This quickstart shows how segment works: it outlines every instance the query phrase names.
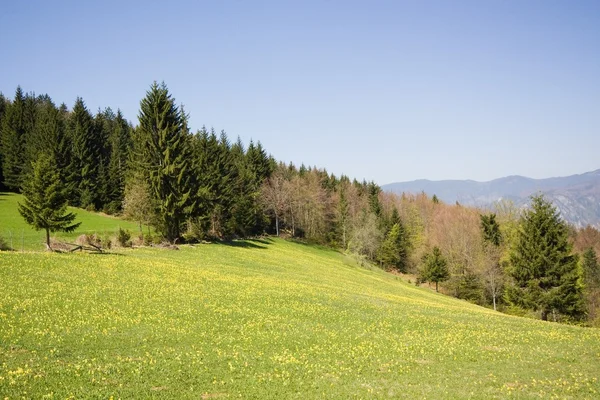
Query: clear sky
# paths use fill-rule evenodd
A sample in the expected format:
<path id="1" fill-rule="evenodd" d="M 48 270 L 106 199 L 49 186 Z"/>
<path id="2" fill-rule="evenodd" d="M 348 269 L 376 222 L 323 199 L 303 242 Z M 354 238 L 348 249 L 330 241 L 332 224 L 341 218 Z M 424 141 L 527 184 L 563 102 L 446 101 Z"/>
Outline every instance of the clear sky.
<path id="1" fill-rule="evenodd" d="M 576 174 L 600 168 L 600 1 L 507 0 L 465 1 L 188 1 L 5 1 L 0 6 L 0 91 L 11 98 L 17 85 L 36 94 L 48 93 L 55 102 L 72 106 L 77 96 L 82 96 L 92 111 L 109 106 L 120 110 L 136 125 L 140 99 L 154 80 L 165 82 L 178 102 L 184 104 L 191 117 L 191 126 L 195 131 L 203 125 L 227 132 L 231 139 L 258 140 L 279 160 L 323 167 L 333 173 L 385 183 L 423 178 L 488 180 L 516 173 L 536 178 Z"/>

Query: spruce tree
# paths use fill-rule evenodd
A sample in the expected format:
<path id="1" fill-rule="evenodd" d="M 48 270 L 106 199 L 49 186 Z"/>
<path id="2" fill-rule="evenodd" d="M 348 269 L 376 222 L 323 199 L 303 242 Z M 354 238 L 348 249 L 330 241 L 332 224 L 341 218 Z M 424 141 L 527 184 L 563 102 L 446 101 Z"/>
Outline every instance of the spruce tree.
<path id="1" fill-rule="evenodd" d="M 3 121 L 8 102 L 1 92 L 0 95 L 0 191 L 4 190 L 5 188 L 4 184 L 3 163 L 2 139 L 2 129 Z"/>
<path id="2" fill-rule="evenodd" d="M 24 147 L 26 138 L 25 123 L 25 96 L 20 86 L 16 90 L 15 96 L 13 102 L 7 106 L 2 123 L 2 136 L 0 141 L 2 154 L 4 184 L 11 190 L 18 191 L 21 186 L 23 177 L 23 169 L 25 165 L 25 149 Z"/>
<path id="3" fill-rule="evenodd" d="M 484 214 L 480 215 L 480 225 L 482 230 L 483 236 L 484 241 L 493 245 L 497 247 L 501 245 L 502 238 L 499 225 L 496 219 L 496 214 L 492 213 L 488 215 Z"/>
<path id="4" fill-rule="evenodd" d="M 584 313 L 582 290 L 580 283 L 580 274 L 577 266 L 578 260 L 572 249 L 568 236 L 568 228 L 565 222 L 561 220 L 559 215 L 554 206 L 541 195 L 531 197 L 531 207 L 522 217 L 517 241 L 510 256 L 511 265 L 509 272 L 515 283 L 507 288 L 506 297 L 511 304 L 524 308 L 540 312 L 542 320 L 547 320 L 550 312 L 558 312 L 573 318 L 581 318 Z"/>
<path id="5" fill-rule="evenodd" d="M 406 272 L 407 260 L 408 255 L 407 236 L 404 228 L 401 222 L 396 222 L 386 236 L 381 246 L 379 253 L 379 260 L 386 266 L 390 266 L 401 272 Z"/>
<path id="6" fill-rule="evenodd" d="M 438 292 L 438 283 L 441 282 L 446 281 L 450 276 L 446 260 L 438 247 L 434 247 L 431 253 L 425 254 L 422 259 L 423 265 L 422 265 L 419 277 L 422 282 L 435 282 L 436 286 L 436 292 Z"/>
<path id="7" fill-rule="evenodd" d="M 189 141 L 185 124 L 185 119 L 164 83 L 160 85 L 154 82 L 140 103 L 139 124 L 139 137 L 141 141 L 141 153 L 137 157 L 138 166 L 145 171 L 156 207 L 155 211 L 158 231 L 170 242 L 174 242 L 180 237 L 182 225 L 185 221 L 192 202 L 190 180 L 191 167 Z"/>
<path id="8" fill-rule="evenodd" d="M 600 288 L 600 265 L 598 262 L 597 255 L 593 248 L 590 247 L 583 253 L 582 264 L 583 279 L 585 287 L 588 289 L 596 289 Z"/>
<path id="9" fill-rule="evenodd" d="M 71 164 L 69 167 L 69 173 L 73 178 L 73 193 L 71 193 L 70 199 L 73 204 L 85 208 L 89 208 L 94 206 L 97 196 L 97 185 L 98 159 L 97 155 L 99 151 L 97 142 L 95 139 L 95 129 L 93 117 L 88 110 L 82 98 L 78 97 L 73 108 L 69 121 L 69 135 L 72 146 L 72 155 Z"/>
<path id="10" fill-rule="evenodd" d="M 109 158 L 107 178 L 107 211 L 114 213 L 121 210 L 124 197 L 126 175 L 129 156 L 132 145 L 132 137 L 131 133 L 132 129 L 124 118 L 120 110 L 118 110 L 111 128 L 108 139 L 109 153 Z"/>
<path id="11" fill-rule="evenodd" d="M 337 232 L 337 235 L 342 246 L 342 249 L 346 250 L 348 240 L 349 232 L 349 223 L 350 215 L 349 204 L 346 193 L 348 184 L 347 182 L 344 182 L 339 185 L 338 194 L 339 192 L 339 200 L 338 205 L 336 211 L 336 217 L 335 224 Z"/>
<path id="12" fill-rule="evenodd" d="M 32 226 L 35 230 L 45 230 L 46 234 L 46 245 L 50 250 L 50 233 L 60 231 L 71 232 L 78 227 L 81 223 L 72 223 L 76 217 L 74 213 L 67 212 L 67 198 L 66 193 L 61 181 L 60 176 L 51 157 L 45 154 L 40 154 L 37 161 L 33 164 L 31 173 L 24 182 L 23 189 L 24 199 L 23 203 L 19 203 L 19 212 L 28 224 Z"/>

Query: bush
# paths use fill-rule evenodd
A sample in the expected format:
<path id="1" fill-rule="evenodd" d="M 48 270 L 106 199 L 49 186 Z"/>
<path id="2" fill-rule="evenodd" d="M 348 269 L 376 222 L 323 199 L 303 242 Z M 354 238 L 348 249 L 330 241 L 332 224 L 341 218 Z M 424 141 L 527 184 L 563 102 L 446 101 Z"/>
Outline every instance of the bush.
<path id="1" fill-rule="evenodd" d="M 131 234 L 128 230 L 124 230 L 120 228 L 119 229 L 117 233 L 117 237 L 116 240 L 119 246 L 124 247 L 132 247 Z"/>
<path id="2" fill-rule="evenodd" d="M 8 244 L 4 239 L 4 238 L 0 236 L 0 250 L 11 250 L 10 246 Z"/>

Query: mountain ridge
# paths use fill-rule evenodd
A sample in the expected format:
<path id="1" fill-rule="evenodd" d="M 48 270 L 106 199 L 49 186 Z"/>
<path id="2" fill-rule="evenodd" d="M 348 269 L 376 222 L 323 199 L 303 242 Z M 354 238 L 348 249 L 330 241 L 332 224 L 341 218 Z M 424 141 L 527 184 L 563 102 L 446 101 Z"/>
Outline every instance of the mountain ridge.
<path id="1" fill-rule="evenodd" d="M 512 175 L 495 179 L 490 181 L 460 180 L 434 180 L 422 179 L 410 181 L 390 183 L 382 186 L 383 190 L 396 193 L 417 193 L 424 192 L 430 196 L 436 195 L 441 201 L 485 208 L 491 207 L 497 201 L 503 199 L 512 200 L 518 207 L 525 207 L 531 195 L 538 193 L 544 194 L 557 208 L 566 221 L 578 227 L 589 225 L 600 227 L 600 168 L 592 171 L 561 177 L 554 177 L 537 179 L 519 175 Z"/>

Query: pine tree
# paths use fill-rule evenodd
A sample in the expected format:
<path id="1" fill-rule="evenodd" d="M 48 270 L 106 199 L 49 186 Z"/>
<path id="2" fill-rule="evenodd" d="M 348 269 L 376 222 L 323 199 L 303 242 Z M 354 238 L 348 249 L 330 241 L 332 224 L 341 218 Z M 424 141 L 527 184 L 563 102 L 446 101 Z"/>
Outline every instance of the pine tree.
<path id="1" fill-rule="evenodd" d="M 107 210 L 113 214 L 121 210 L 124 197 L 125 187 L 125 182 L 129 156 L 132 146 L 132 130 L 119 109 L 117 113 L 115 117 L 109 133 L 108 143 L 109 149 L 109 158 L 107 182 Z"/>
<path id="2" fill-rule="evenodd" d="M 492 213 L 488 215 L 480 215 L 480 225 L 482 230 L 484 241 L 485 241 L 497 247 L 501 245 L 502 238 L 499 225 L 496 219 L 496 214 Z"/>
<path id="3" fill-rule="evenodd" d="M 5 190 L 4 182 L 3 165 L 2 137 L 2 131 L 3 121 L 8 103 L 7 99 L 6 99 L 2 93 L 0 93 L 0 191 Z"/>
<path id="4" fill-rule="evenodd" d="M 72 144 L 72 155 L 71 164 L 69 167 L 69 175 L 71 175 L 74 183 L 70 199 L 73 204 L 85 208 L 89 208 L 94 206 L 97 196 L 97 188 L 98 182 L 97 178 L 98 168 L 98 144 L 95 138 L 95 130 L 94 121 L 82 98 L 78 97 L 73 108 L 69 121 L 69 137 Z"/>
<path id="5" fill-rule="evenodd" d="M 599 266 L 597 255 L 593 248 L 589 247 L 583 254 L 582 265 L 583 278 L 584 282 L 586 288 L 600 288 L 600 264 Z"/>
<path id="6" fill-rule="evenodd" d="M 437 246 L 433 248 L 432 252 L 424 255 L 422 259 L 423 265 L 419 277 L 422 282 L 435 282 L 436 286 L 436 292 L 438 292 L 438 283 L 445 281 L 450 277 L 446 259 L 443 256 L 439 248 Z"/>
<path id="7" fill-rule="evenodd" d="M 531 208 L 523 215 L 517 242 L 510 255 L 511 265 L 509 272 L 514 281 L 514 285 L 508 287 L 506 294 L 507 299 L 511 304 L 536 311 L 540 311 L 542 320 L 547 320 L 549 313 L 556 312 L 575 318 L 581 318 L 584 312 L 582 290 L 580 283 L 580 274 L 577 267 L 577 256 L 573 254 L 571 245 L 568 238 L 568 228 L 565 222 L 561 220 L 557 211 L 543 196 L 532 196 Z"/>
<path id="8" fill-rule="evenodd" d="M 0 142 L 2 155 L 4 183 L 9 189 L 18 191 L 21 186 L 23 177 L 23 168 L 25 164 L 25 147 L 24 149 L 26 135 L 25 116 L 25 96 L 20 86 L 16 90 L 15 96 L 13 102 L 7 106 L 2 123 L 2 136 Z"/>
<path id="9" fill-rule="evenodd" d="M 346 193 L 347 189 L 347 183 L 342 183 L 339 186 L 338 194 L 339 192 L 339 200 L 336 212 L 336 221 L 337 234 L 342 245 L 342 249 L 346 250 L 349 233 L 349 204 Z"/>
<path id="10" fill-rule="evenodd" d="M 76 217 L 74 213 L 67 213 L 67 198 L 64 187 L 62 185 L 59 174 L 51 157 L 45 154 L 41 154 L 36 162 L 33 164 L 31 173 L 25 181 L 23 186 L 24 202 L 19 204 L 19 211 L 27 223 L 37 230 L 45 229 L 46 235 L 46 245 L 50 250 L 50 233 L 58 231 L 71 232 L 78 227 L 81 223 L 72 223 Z"/>
<path id="11" fill-rule="evenodd" d="M 374 214 L 379 218 L 381 217 L 382 207 L 379 199 L 379 195 L 381 191 L 381 189 L 378 185 L 373 182 L 369 182 L 367 187 L 370 211 Z"/>
<path id="12" fill-rule="evenodd" d="M 192 202 L 191 194 L 190 177 L 191 170 L 189 137 L 186 131 L 185 118 L 176 105 L 165 84 L 158 85 L 155 81 L 140 104 L 139 123 L 139 137 L 141 141 L 141 154 L 137 154 L 137 161 L 141 170 L 145 171 L 156 207 L 155 211 L 158 231 L 170 242 L 174 242 L 180 237 L 182 225 L 185 221 Z"/>
<path id="13" fill-rule="evenodd" d="M 406 272 L 408 252 L 407 237 L 405 230 L 401 222 L 396 222 L 386 236 L 381 246 L 379 253 L 379 259 L 384 265 L 393 267 L 401 272 Z"/>

